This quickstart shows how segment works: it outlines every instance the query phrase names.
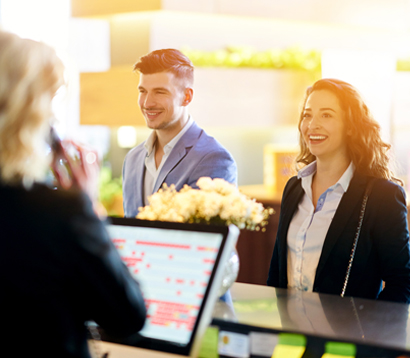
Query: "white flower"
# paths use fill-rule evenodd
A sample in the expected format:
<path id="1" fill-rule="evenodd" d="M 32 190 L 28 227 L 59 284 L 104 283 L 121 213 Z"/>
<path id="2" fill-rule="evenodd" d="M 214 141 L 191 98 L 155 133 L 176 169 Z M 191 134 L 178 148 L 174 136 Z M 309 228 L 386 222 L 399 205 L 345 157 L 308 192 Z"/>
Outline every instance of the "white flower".
<path id="1" fill-rule="evenodd" d="M 175 209 L 181 216 L 186 222 L 195 215 L 196 211 L 196 205 L 194 205 L 196 199 L 196 195 L 195 191 L 191 189 L 192 190 L 188 190 L 182 191 L 177 195 L 175 195 L 172 203 Z"/>
<path id="2" fill-rule="evenodd" d="M 218 193 L 212 192 L 203 192 L 199 191 L 198 199 L 197 204 L 197 209 L 199 216 L 209 221 L 213 217 L 217 217 L 220 213 L 222 202 L 222 198 Z"/>
<path id="3" fill-rule="evenodd" d="M 209 177 L 203 177 L 199 178 L 196 184 L 197 185 L 199 189 L 206 191 L 212 191 L 213 189 L 213 180 Z"/>
<path id="4" fill-rule="evenodd" d="M 239 192 L 236 186 L 222 179 L 218 178 L 217 178 L 213 180 L 214 186 L 214 190 L 219 193 L 223 195 L 228 195 Z"/>
<path id="5" fill-rule="evenodd" d="M 272 209 L 264 209 L 263 205 L 239 192 L 236 186 L 227 182 L 222 179 L 212 179 L 208 177 L 202 177 L 196 183 L 199 189 L 194 189 L 186 185 L 177 193 L 173 184 L 169 187 L 165 184 L 158 192 L 149 197 L 149 205 L 141 208 L 136 218 L 147 220 L 154 220 L 180 222 L 200 222 L 234 224 L 241 228 L 247 228 L 253 230 L 265 225 L 267 217 L 274 212 Z"/>

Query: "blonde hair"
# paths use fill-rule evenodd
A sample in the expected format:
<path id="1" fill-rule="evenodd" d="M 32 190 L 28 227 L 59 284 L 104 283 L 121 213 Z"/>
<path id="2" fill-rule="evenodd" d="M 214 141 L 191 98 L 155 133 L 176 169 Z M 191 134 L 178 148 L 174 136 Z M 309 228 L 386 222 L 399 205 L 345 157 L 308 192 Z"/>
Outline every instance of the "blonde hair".
<path id="1" fill-rule="evenodd" d="M 296 159 L 297 164 L 307 165 L 314 161 L 316 158 L 309 150 L 303 139 L 300 128 L 303 117 L 304 109 L 308 98 L 312 92 L 319 90 L 327 90 L 333 93 L 338 99 L 339 103 L 345 114 L 345 124 L 351 135 L 347 136 L 347 145 L 349 158 L 355 166 L 357 172 L 361 174 L 394 181 L 402 185 L 404 184 L 400 179 L 396 178 L 388 166 L 389 162 L 388 152 L 391 147 L 391 145 L 383 141 L 380 134 L 380 126 L 374 119 L 369 109 L 361 97 L 359 93 L 352 85 L 337 79 L 321 79 L 307 89 L 299 121 L 299 139 L 300 151 Z"/>
<path id="2" fill-rule="evenodd" d="M 0 30 L 0 152 L 0 181 L 9 184 L 17 184 L 21 183 L 28 184 L 43 178 L 50 160 L 46 154 L 46 141 L 50 130 L 49 121 L 52 115 L 51 102 L 57 90 L 63 83 L 63 64 L 51 47 L 35 41 L 21 38 L 16 35 Z"/>

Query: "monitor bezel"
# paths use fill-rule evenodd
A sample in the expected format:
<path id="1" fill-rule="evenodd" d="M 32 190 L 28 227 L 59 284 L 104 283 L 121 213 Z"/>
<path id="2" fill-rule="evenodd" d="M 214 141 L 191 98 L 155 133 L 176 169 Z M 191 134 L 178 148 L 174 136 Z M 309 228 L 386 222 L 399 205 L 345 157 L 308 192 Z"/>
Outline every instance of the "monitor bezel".
<path id="1" fill-rule="evenodd" d="M 207 313 L 210 317 L 217 298 L 217 294 L 222 281 L 223 272 L 224 266 L 220 263 L 226 261 L 236 243 L 239 233 L 239 229 L 235 226 L 217 225 L 190 223 L 183 223 L 142 220 L 134 218 L 107 217 L 107 224 L 123 226 L 135 226 L 149 228 L 186 231 L 217 233 L 222 234 L 221 244 L 215 262 L 198 314 L 189 342 L 185 345 L 153 338 L 149 338 L 138 334 L 122 339 L 114 338 L 102 333 L 102 339 L 111 342 L 123 344 L 141 348 L 145 348 L 168 353 L 189 356 L 194 356 L 199 351 L 200 345 L 200 339 L 205 331 L 210 322 L 211 316 L 208 323 L 203 318 Z"/>

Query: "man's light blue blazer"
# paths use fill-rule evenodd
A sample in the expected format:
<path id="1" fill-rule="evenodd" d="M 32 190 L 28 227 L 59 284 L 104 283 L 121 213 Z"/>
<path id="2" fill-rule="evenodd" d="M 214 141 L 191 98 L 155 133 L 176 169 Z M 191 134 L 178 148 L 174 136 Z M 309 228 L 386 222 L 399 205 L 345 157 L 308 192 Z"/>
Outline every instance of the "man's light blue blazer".
<path id="1" fill-rule="evenodd" d="M 172 150 L 169 156 L 163 166 L 155 183 L 153 193 L 159 190 L 165 182 L 168 185 L 174 184 L 178 191 L 186 184 L 196 189 L 196 182 L 201 177 L 222 178 L 231 183 L 237 185 L 237 166 L 231 154 L 218 142 L 212 137 L 208 135 L 194 122 L 184 135 L 180 139 Z M 134 217 L 138 214 L 139 208 L 143 206 L 144 189 L 143 189 L 145 170 L 145 159 L 147 155 L 147 151 L 143 143 L 129 151 L 125 158 L 123 168 L 123 196 L 124 212 L 126 217 Z"/>

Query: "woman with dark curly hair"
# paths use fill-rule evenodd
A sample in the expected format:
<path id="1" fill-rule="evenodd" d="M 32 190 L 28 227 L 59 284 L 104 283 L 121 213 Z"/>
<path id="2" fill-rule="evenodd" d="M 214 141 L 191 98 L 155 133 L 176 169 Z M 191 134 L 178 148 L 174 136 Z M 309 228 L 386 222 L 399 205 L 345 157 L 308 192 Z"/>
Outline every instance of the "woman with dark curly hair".
<path id="1" fill-rule="evenodd" d="M 380 128 L 356 89 L 348 83 L 335 79 L 321 79 L 307 90 L 298 126 L 300 137 L 300 152 L 296 160 L 299 174 L 289 180 L 283 192 L 279 225 L 267 283 L 271 286 L 317 292 L 410 303 L 410 257 L 406 199 L 401 180 L 397 179 L 388 167 L 389 161 L 388 150 L 392 147 L 381 139 Z"/>

